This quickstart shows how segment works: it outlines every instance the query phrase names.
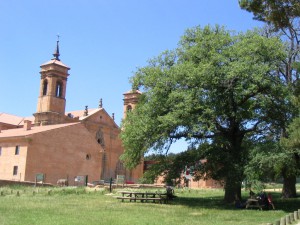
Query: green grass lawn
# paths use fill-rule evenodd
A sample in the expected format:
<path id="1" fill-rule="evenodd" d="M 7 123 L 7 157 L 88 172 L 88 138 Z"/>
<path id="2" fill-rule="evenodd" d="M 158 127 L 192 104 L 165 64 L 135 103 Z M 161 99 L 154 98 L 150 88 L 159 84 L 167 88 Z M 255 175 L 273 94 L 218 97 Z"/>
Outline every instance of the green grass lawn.
<path id="1" fill-rule="evenodd" d="M 281 200 L 278 192 L 273 194 L 276 210 L 263 211 L 255 210 L 235 209 L 233 205 L 225 205 L 222 201 L 224 192 L 220 190 L 175 190 L 175 194 L 179 196 L 168 204 L 131 202 L 123 202 L 114 198 L 118 194 L 115 190 L 112 195 L 106 195 L 109 193 L 103 190 L 93 191 L 86 191 L 81 188 L 45 188 L 13 187 L 15 188 L 0 187 L 2 194 L 0 197 L 0 225 L 7 225 L 47 225 L 66 224 L 71 225 L 76 224 L 80 225 L 84 224 L 89 225 L 93 224 L 118 225 L 142 225 L 146 224 L 157 225 L 165 224 L 188 225 L 198 224 L 231 225 L 253 225 L 266 224 L 279 219 L 283 216 L 300 208 L 300 199 Z M 16 194 L 19 190 L 19 196 Z"/>

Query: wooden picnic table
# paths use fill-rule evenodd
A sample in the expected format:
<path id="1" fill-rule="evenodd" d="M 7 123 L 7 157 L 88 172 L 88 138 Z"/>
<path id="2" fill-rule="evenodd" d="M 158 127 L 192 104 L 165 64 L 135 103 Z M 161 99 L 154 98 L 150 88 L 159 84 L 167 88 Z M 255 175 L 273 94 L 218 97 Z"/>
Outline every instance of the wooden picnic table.
<path id="1" fill-rule="evenodd" d="M 118 193 L 120 193 L 123 195 L 121 196 L 116 197 L 117 199 L 121 199 L 123 203 L 125 201 L 123 200 L 128 200 L 131 202 L 141 201 L 142 202 L 148 202 L 150 201 L 154 203 L 154 202 L 167 203 L 167 193 L 148 192 L 136 192 L 126 191 L 122 191 Z"/>
<path id="2" fill-rule="evenodd" d="M 262 206 L 260 205 L 258 200 L 256 199 L 249 198 L 246 203 L 246 209 L 251 208 L 260 208 L 258 209 L 262 210 Z"/>

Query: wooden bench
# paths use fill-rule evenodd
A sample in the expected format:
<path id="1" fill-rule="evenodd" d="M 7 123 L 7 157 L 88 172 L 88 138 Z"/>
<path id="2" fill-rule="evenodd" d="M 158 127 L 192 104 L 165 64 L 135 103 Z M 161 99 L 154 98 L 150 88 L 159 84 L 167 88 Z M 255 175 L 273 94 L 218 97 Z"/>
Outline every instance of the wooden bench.
<path id="1" fill-rule="evenodd" d="M 123 197 L 119 196 L 121 197 L 117 197 L 117 199 L 121 199 L 122 201 L 126 200 L 135 201 L 133 202 L 139 201 L 144 202 L 153 201 L 153 202 L 157 201 L 161 203 L 163 202 L 166 203 L 166 199 L 164 198 L 141 198 L 127 197 Z"/>
<path id="2" fill-rule="evenodd" d="M 166 194 L 158 193 L 136 192 L 132 192 L 124 191 L 119 193 L 123 194 L 121 195 L 123 196 L 118 196 L 115 198 L 120 199 L 124 202 L 124 200 L 134 201 L 134 202 L 138 201 L 145 202 L 152 201 L 153 203 L 158 202 L 163 203 L 167 203 L 167 196 Z"/>
<path id="3" fill-rule="evenodd" d="M 250 199 L 252 198 L 248 199 L 246 203 L 246 207 L 245 207 L 246 209 L 253 208 L 257 208 L 261 210 L 262 210 L 262 206 L 260 205 L 258 200 L 256 199 Z"/>

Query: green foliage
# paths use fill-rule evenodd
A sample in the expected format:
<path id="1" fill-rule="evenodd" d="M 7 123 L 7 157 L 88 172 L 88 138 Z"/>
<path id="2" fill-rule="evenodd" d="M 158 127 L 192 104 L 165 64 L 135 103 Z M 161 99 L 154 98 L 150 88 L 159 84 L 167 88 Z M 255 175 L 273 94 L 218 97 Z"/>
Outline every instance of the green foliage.
<path id="1" fill-rule="evenodd" d="M 249 157 L 249 161 L 246 166 L 246 170 L 247 178 L 251 180 L 258 180 L 265 181 L 274 180 L 278 179 L 282 177 L 282 171 L 285 170 L 285 175 L 290 176 L 295 175 L 295 176 L 299 175 L 299 161 L 296 159 L 300 152 L 297 146 L 299 142 L 299 125 L 300 124 L 296 125 L 299 120 L 300 119 L 296 118 L 287 131 L 289 138 L 281 137 L 280 142 L 276 140 L 266 140 L 258 143 L 251 149 Z"/>
<path id="2" fill-rule="evenodd" d="M 175 185 L 179 183 L 183 177 L 182 176 L 186 166 L 193 167 L 196 174 L 198 170 L 199 172 L 200 164 L 200 160 L 202 159 L 201 154 L 201 152 L 196 149 L 189 149 L 187 150 L 177 154 L 172 157 L 168 157 L 167 161 L 166 168 L 164 171 L 165 179 L 166 183 L 170 183 L 171 184 L 175 182 Z"/>
<path id="3" fill-rule="evenodd" d="M 282 150 L 278 142 L 272 141 L 272 140 L 261 142 L 255 144 L 250 151 L 249 156 L 249 160 L 245 167 L 245 172 L 247 181 L 251 182 L 256 181 L 262 181 L 266 182 L 269 181 L 273 181 L 281 177 L 282 161 L 282 153 L 281 155 Z"/>
<path id="4" fill-rule="evenodd" d="M 295 18 L 300 17 L 300 4 L 299 0 L 239 0 L 239 5 L 240 3 L 241 8 L 251 12 L 253 12 L 255 19 L 266 22 L 274 24 L 278 28 L 282 28 L 291 27 L 291 21 Z"/>
<path id="5" fill-rule="evenodd" d="M 265 182 L 277 180 L 283 176 L 283 170 L 284 172 L 284 176 L 289 177 L 298 176 L 300 173 L 299 167 L 300 169 L 299 159 L 298 155 L 300 154 L 299 148 L 297 146 L 299 142 L 299 124 L 295 127 L 295 123 L 300 120 L 296 119 L 290 126 L 290 129 L 288 130 L 289 138 L 281 138 L 281 141 L 267 140 L 258 143 L 254 145 L 250 152 L 249 156 L 249 160 L 245 167 L 245 172 L 247 181 L 251 182 L 256 181 L 261 181 Z M 294 130 L 291 128 L 295 128 Z"/>
<path id="6" fill-rule="evenodd" d="M 200 139 L 213 137 L 222 130 L 226 131 L 230 129 L 229 125 L 239 125 L 244 132 L 251 130 L 246 128 L 247 122 L 256 123 L 266 114 L 262 109 L 271 102 L 273 97 L 283 91 L 271 79 L 278 80 L 271 73 L 284 55 L 280 49 L 280 41 L 276 39 L 267 39 L 260 36 L 255 32 L 250 32 L 233 36 L 227 31 L 219 27 L 214 28 L 208 27 L 203 28 L 198 27 L 187 31 L 183 37 L 179 48 L 174 52 L 169 51 L 150 61 L 149 65 L 138 70 L 132 80 L 133 88 L 142 88 L 144 92 L 136 109 L 123 122 L 123 128 L 122 139 L 127 152 L 123 157 L 129 166 L 135 166 L 143 155 L 150 149 L 164 151 L 170 143 L 182 137 L 194 143 Z"/>
<path id="7" fill-rule="evenodd" d="M 291 152 L 291 153 L 300 154 L 300 118 L 298 117 L 293 120 L 288 129 L 288 138 L 284 138 L 281 140 L 283 145 L 284 146 L 292 151 Z"/>
<path id="8" fill-rule="evenodd" d="M 158 176 L 163 175 L 165 171 L 168 167 L 168 161 L 165 155 L 152 155 L 151 158 L 151 160 L 155 161 L 156 163 L 151 165 L 149 169 L 145 172 L 144 172 L 143 176 L 140 180 L 141 183 L 145 183 L 149 184 L 154 183 Z"/>
<path id="9" fill-rule="evenodd" d="M 295 95 L 295 103 L 299 102 L 298 96 L 300 92 L 299 85 L 299 81 L 300 71 L 299 67 L 300 39 L 300 4 L 299 0 L 239 0 L 241 8 L 251 12 L 254 14 L 254 19 L 266 22 L 269 26 L 268 28 L 271 33 L 267 32 L 267 36 L 278 35 L 285 41 L 287 56 L 278 69 L 278 76 L 284 80 L 289 89 L 289 95 Z M 278 125 L 279 127 L 277 133 L 281 133 L 282 138 L 281 142 L 283 145 L 277 155 L 280 156 L 277 161 L 274 161 L 274 157 L 270 154 L 270 161 L 274 162 L 275 172 L 279 173 L 278 168 L 281 168 L 280 172 L 284 179 L 283 196 L 292 197 L 295 195 L 295 185 L 296 177 L 299 173 L 299 152 L 292 150 L 294 148 L 289 145 L 293 145 L 292 141 L 287 145 L 286 137 L 289 135 L 286 130 L 291 120 L 298 116 L 297 112 L 299 108 L 292 105 L 290 101 L 282 101 L 280 105 L 284 110 L 285 114 L 282 114 L 282 118 Z"/>
<path id="10" fill-rule="evenodd" d="M 125 151 L 122 157 L 128 167 L 133 167 L 137 165 L 144 154 L 151 150 L 160 153 L 166 153 L 173 142 L 184 137 L 192 146 L 196 146 L 205 141 L 211 143 L 204 156 L 216 160 L 214 167 L 222 168 L 219 177 L 224 179 L 227 184 L 231 183 L 235 186 L 240 185 L 243 175 L 243 166 L 248 153 L 244 140 L 245 136 L 249 140 L 257 135 L 264 136 L 270 128 L 271 121 L 278 120 L 281 116 L 280 103 L 286 99 L 286 91 L 279 78 L 275 72 L 285 55 L 283 46 L 278 38 L 266 38 L 259 35 L 258 31 L 249 31 L 245 33 L 234 34 L 219 26 L 213 27 L 207 26 L 203 28 L 197 27 L 187 30 L 176 50 L 165 52 L 158 57 L 150 61 L 148 66 L 139 69 L 132 78 L 133 89 L 141 89 L 143 93 L 137 106 L 126 118 L 123 122 L 123 131 L 121 135 Z"/>
<path id="11" fill-rule="evenodd" d="M 297 109 L 296 115 L 292 122 L 290 124 L 287 130 L 287 137 L 281 139 L 281 143 L 285 148 L 289 150 L 291 154 L 299 155 L 298 156 L 298 162 L 300 159 L 299 160 L 300 152 L 300 88 L 299 81 L 298 81 L 295 86 L 296 86 L 295 91 L 295 95 L 292 102 Z M 298 168 L 299 170 L 300 168 L 300 163 L 299 161 Z"/>
<path id="12" fill-rule="evenodd" d="M 286 155 L 284 159 L 286 160 L 286 165 L 288 165 L 288 173 L 297 176 L 300 174 L 300 117 L 296 117 L 289 126 L 287 132 L 288 133 L 288 137 L 284 138 L 281 139 L 281 144 L 285 150 Z M 286 157 L 289 156 L 289 158 Z"/>

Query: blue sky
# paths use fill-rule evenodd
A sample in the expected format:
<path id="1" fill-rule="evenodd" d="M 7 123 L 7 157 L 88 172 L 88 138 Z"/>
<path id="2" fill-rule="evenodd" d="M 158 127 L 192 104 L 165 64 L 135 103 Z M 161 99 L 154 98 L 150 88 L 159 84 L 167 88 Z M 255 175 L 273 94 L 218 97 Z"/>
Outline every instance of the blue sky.
<path id="1" fill-rule="evenodd" d="M 56 43 L 56 35 L 60 34 L 60 57 L 62 62 L 71 67 L 66 96 L 67 102 L 66 111 L 78 110 L 83 109 L 86 104 L 91 108 L 96 108 L 100 98 L 103 98 L 103 106 L 109 114 L 115 113 L 116 123 L 120 124 L 123 107 L 123 93 L 131 89 L 129 79 L 137 68 L 146 65 L 148 60 L 158 55 L 165 50 L 176 48 L 178 42 L 186 29 L 199 25 L 203 27 L 208 24 L 213 25 L 217 24 L 224 25 L 228 30 L 245 31 L 263 24 L 253 20 L 251 14 L 240 9 L 237 0 L 78 0 L 54 0 L 50 1 L 34 0 L 0 0 L 0 53 L 0 112 L 8 113 L 21 116 L 31 116 L 36 110 L 40 78 L 40 65 L 52 58 Z"/>

